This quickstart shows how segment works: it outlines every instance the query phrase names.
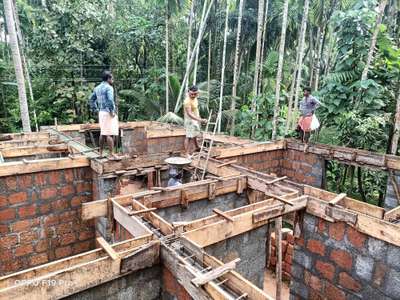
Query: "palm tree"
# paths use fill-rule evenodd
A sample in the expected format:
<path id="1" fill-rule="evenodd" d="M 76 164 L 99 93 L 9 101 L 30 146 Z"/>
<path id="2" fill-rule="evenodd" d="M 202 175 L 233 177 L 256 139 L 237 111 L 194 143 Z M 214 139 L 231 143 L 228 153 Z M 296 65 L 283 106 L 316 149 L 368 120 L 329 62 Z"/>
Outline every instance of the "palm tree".
<path id="1" fill-rule="evenodd" d="M 193 85 L 195 85 L 197 81 L 198 64 L 200 49 L 200 47 L 198 47 L 196 53 L 194 69 L 193 74 Z M 208 0 L 205 0 L 203 4 L 202 15 L 201 14 L 200 24 L 202 23 L 204 18 L 207 6 Z"/>
<path id="2" fill-rule="evenodd" d="M 217 118 L 218 122 L 218 133 L 222 132 L 221 131 L 222 108 L 223 97 L 224 87 L 225 67 L 226 57 L 226 50 L 227 44 L 228 28 L 229 8 L 229 0 L 227 0 L 226 3 L 225 27 L 224 34 L 223 52 L 222 59 L 221 81 L 220 88 L 219 108 Z"/>
<path id="3" fill-rule="evenodd" d="M 20 108 L 20 112 L 23 130 L 25 132 L 31 132 L 30 119 L 29 115 L 29 111 L 26 92 L 24 76 L 17 35 L 15 26 L 15 22 L 13 14 L 13 7 L 12 0 L 3 0 L 4 8 L 4 13 L 6 20 L 9 37 L 10 46 L 16 75 L 16 79 L 18 87 L 18 91 Z"/>
<path id="4" fill-rule="evenodd" d="M 239 13 L 237 27 L 236 43 L 235 52 L 234 65 L 233 76 L 232 95 L 231 108 L 230 108 L 233 113 L 236 108 L 237 87 L 238 83 L 239 71 L 240 46 L 240 39 L 242 23 L 243 13 L 244 0 L 240 0 L 239 5 Z M 232 118 L 231 123 L 230 134 L 233 135 L 235 130 L 235 119 L 236 115 L 234 112 Z"/>
<path id="5" fill-rule="evenodd" d="M 188 71 L 189 64 L 191 52 L 191 42 L 192 34 L 193 20 L 193 16 L 194 10 L 195 0 L 192 0 L 191 2 L 191 6 L 189 16 L 189 28 L 187 46 L 187 54 L 186 67 L 186 71 Z M 188 83 L 189 81 L 187 79 L 186 84 L 186 91 L 188 88 Z"/>
<path id="6" fill-rule="evenodd" d="M 260 61 L 262 41 L 262 34 L 264 15 L 264 0 L 259 0 L 258 3 L 257 36 L 256 52 L 255 69 L 253 85 L 253 98 L 251 106 L 251 111 L 256 114 L 256 104 L 258 93 L 259 74 L 260 66 Z M 256 126 L 253 123 L 251 134 L 252 138 L 254 135 Z"/>
<path id="7" fill-rule="evenodd" d="M 305 0 L 304 3 L 303 15 L 302 19 L 300 35 L 299 52 L 298 61 L 297 72 L 296 85 L 294 97 L 294 110 L 295 114 L 297 112 L 299 96 L 301 87 L 302 77 L 302 73 L 303 59 L 305 44 L 305 35 L 307 27 L 307 23 L 309 7 L 309 0 Z M 292 120 L 293 124 L 295 124 L 296 123 Z M 291 122 L 290 119 L 289 122 Z"/>
<path id="8" fill-rule="evenodd" d="M 169 111 L 169 1 L 165 0 L 165 11 L 166 9 L 165 18 L 165 42 L 166 46 L 165 57 L 165 77 L 166 83 L 165 87 L 166 97 L 166 113 L 170 112 Z"/>
<path id="9" fill-rule="evenodd" d="M 265 44 L 267 25 L 268 10 L 269 4 L 269 0 L 266 0 L 265 7 L 264 17 L 262 33 L 262 39 L 261 48 L 260 61 L 261 65 L 259 69 L 259 80 L 257 94 L 260 94 L 262 86 L 263 76 L 263 69 Z"/>
<path id="10" fill-rule="evenodd" d="M 366 64 L 363 70 L 361 80 L 366 80 L 368 76 L 368 71 L 370 66 L 373 59 L 374 50 L 376 45 L 378 33 L 379 33 L 380 27 L 382 20 L 385 8 L 387 4 L 387 0 L 382 0 L 382 1 L 379 6 L 379 10 L 376 21 L 375 29 L 373 33 L 369 50 Z"/>
<path id="11" fill-rule="evenodd" d="M 273 122 L 272 140 L 275 140 L 277 135 L 277 124 L 279 112 L 280 92 L 280 87 L 282 75 L 283 63 L 284 53 L 285 47 L 285 43 L 287 24 L 288 8 L 289 4 L 289 0 L 285 0 L 284 5 L 282 24 L 280 40 L 278 67 L 276 79 L 275 96 L 274 114 L 273 118 Z"/>
<path id="12" fill-rule="evenodd" d="M 178 97 L 176 103 L 174 111 L 174 114 L 178 112 L 181 106 L 180 100 L 181 100 L 186 82 L 188 81 L 190 70 L 192 66 L 195 56 L 197 49 L 200 45 L 201 41 L 203 37 L 206 26 L 207 21 L 211 8 L 213 5 L 215 0 L 211 0 L 209 4 L 203 21 L 200 25 L 200 27 L 197 39 L 193 50 L 191 54 L 189 62 L 187 66 L 185 74 L 180 89 Z"/>

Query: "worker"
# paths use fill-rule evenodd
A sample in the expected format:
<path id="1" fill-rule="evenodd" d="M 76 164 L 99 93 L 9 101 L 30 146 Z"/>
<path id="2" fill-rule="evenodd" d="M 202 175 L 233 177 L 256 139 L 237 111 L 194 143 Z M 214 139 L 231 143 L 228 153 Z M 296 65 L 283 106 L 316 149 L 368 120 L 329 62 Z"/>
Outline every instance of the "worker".
<path id="1" fill-rule="evenodd" d="M 184 125 L 186 132 L 186 138 L 184 144 L 185 149 L 185 153 L 188 158 L 192 158 L 191 157 L 194 151 L 199 149 L 197 138 L 201 134 L 200 127 L 201 122 L 206 124 L 207 120 L 200 117 L 198 106 L 198 102 L 197 98 L 199 94 L 198 87 L 194 85 L 189 88 L 187 97 L 184 102 Z"/>
<path id="2" fill-rule="evenodd" d="M 315 110 L 322 104 L 315 97 L 311 95 L 311 88 L 305 87 L 303 91 L 304 98 L 299 104 L 300 117 L 298 123 L 296 131 L 298 131 L 303 142 L 307 144 L 309 140 L 311 131 L 316 128 L 312 128 L 313 114 L 314 116 Z"/>
<path id="3" fill-rule="evenodd" d="M 178 186 L 182 185 L 182 174 L 175 168 L 170 168 L 169 173 L 169 178 L 167 186 L 169 187 Z"/>
<path id="4" fill-rule="evenodd" d="M 110 152 L 109 159 L 112 160 L 118 160 L 118 158 L 115 154 L 114 147 L 114 137 L 119 135 L 119 126 L 118 117 L 116 113 L 116 107 L 114 99 L 113 76 L 110 71 L 104 71 L 102 75 L 102 82 L 97 86 L 95 88 L 89 100 L 91 110 L 98 113 L 100 129 L 99 145 L 100 151 L 100 157 L 103 157 L 104 144 L 107 143 Z"/>

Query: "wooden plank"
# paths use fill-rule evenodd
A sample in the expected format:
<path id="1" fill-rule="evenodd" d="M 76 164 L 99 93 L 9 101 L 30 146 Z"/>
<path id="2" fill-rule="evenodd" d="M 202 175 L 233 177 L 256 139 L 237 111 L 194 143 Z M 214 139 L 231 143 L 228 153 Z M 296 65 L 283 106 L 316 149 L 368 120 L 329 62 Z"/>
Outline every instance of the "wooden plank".
<path id="1" fill-rule="evenodd" d="M 99 174 L 108 173 L 113 173 L 117 170 L 130 170 L 134 169 L 143 168 L 153 167 L 156 165 L 165 165 L 164 160 L 170 156 L 168 152 L 163 154 L 155 154 L 141 155 L 134 158 L 125 157 L 118 161 L 111 160 L 105 159 L 96 159 L 97 164 L 101 164 L 101 168 L 98 168 L 102 173 Z"/>
<path id="2" fill-rule="evenodd" d="M 68 146 L 73 148 L 80 153 L 89 158 L 95 158 L 99 157 L 99 153 L 91 148 L 77 141 L 73 138 L 69 136 L 64 134 L 56 129 L 51 128 L 47 130 L 51 135 L 55 135 L 56 136 L 58 140 L 67 144 Z"/>
<path id="3" fill-rule="evenodd" d="M 286 176 L 282 176 L 284 177 L 277 178 L 270 181 L 267 181 L 267 184 L 274 184 L 281 181 L 287 179 L 288 177 Z"/>
<path id="4" fill-rule="evenodd" d="M 253 223 L 253 213 L 267 209 L 262 207 L 255 210 L 248 211 L 234 216 L 234 222 L 227 221 L 226 219 L 218 221 L 184 233 L 182 235 L 191 240 L 200 246 L 205 247 L 218 242 L 254 229 L 266 224 L 268 220 Z M 304 209 L 307 199 L 298 200 L 305 205 L 291 206 L 286 206 L 284 211 L 277 213 L 276 217 L 298 210 Z M 228 214 L 230 212 L 224 212 Z"/>
<path id="5" fill-rule="evenodd" d="M 85 167 L 89 167 L 89 160 L 84 156 L 79 156 L 74 159 L 66 158 L 55 158 L 35 160 L 29 160 L 28 163 L 21 162 L 5 162 L 0 165 L 0 177 L 30 173 L 41 172 L 53 170 L 58 170 L 74 168 Z"/>
<path id="6" fill-rule="evenodd" d="M 65 297 L 115 279 L 120 276 L 120 265 L 107 256 L 95 260 L 80 264 L 69 268 L 46 274 L 45 276 L 35 278 L 27 283 L 22 281 L 8 288 L 0 290 L 0 298 L 3 299 L 57 299 Z M 147 267 L 148 262 L 144 262 L 136 265 L 136 269 L 131 272 L 140 270 Z M 64 283 L 55 285 L 42 283 L 51 282 Z M 128 254 L 132 251 L 125 251 Z"/>
<path id="7" fill-rule="evenodd" d="M 129 214 L 130 216 L 135 215 L 140 215 L 142 214 L 151 212 L 157 210 L 157 208 L 145 208 L 147 209 L 138 210 L 134 210 L 129 212 Z"/>
<path id="8" fill-rule="evenodd" d="M 144 215 L 144 219 L 148 220 L 153 226 L 157 228 L 165 235 L 169 235 L 173 233 L 173 228 L 170 224 L 157 214 L 152 212 L 151 212 Z M 132 205 L 133 208 L 137 210 L 144 209 L 148 208 L 137 200 L 133 200 Z"/>
<path id="9" fill-rule="evenodd" d="M 329 201 L 329 205 L 333 206 L 337 204 L 345 198 L 347 197 L 347 194 L 345 193 L 341 193 L 331 200 Z"/>
<path id="10" fill-rule="evenodd" d="M 112 198 L 113 205 L 113 209 L 114 219 L 123 227 L 134 237 L 138 237 L 143 235 L 152 234 L 152 233 L 146 226 L 142 224 L 138 218 L 133 216 L 129 216 L 129 212 L 117 202 L 113 199 Z"/>
<path id="11" fill-rule="evenodd" d="M 240 156 L 244 155 L 257 153 L 271 151 L 284 149 L 285 144 L 285 140 L 278 140 L 280 141 L 272 142 L 255 144 L 244 147 L 238 147 L 221 150 L 217 158 L 218 159 L 222 159 L 232 157 Z"/>
<path id="12" fill-rule="evenodd" d="M 377 218 L 382 219 L 384 214 L 384 209 L 376 206 L 347 197 L 345 197 L 342 204 L 345 208 L 359 212 Z M 336 194 L 320 189 L 306 185 L 304 187 L 304 194 L 317 198 L 323 201 L 328 202 L 337 196 Z"/>
<path id="13" fill-rule="evenodd" d="M 275 299 L 269 296 L 265 292 L 254 285 L 238 273 L 235 271 L 231 271 L 222 276 L 223 280 L 226 280 L 224 284 L 234 291 L 236 294 L 247 293 L 247 299 L 252 300 L 271 300 Z M 223 263 L 216 258 L 205 253 L 204 258 L 205 264 L 210 266 L 215 267 L 223 265 Z"/>
<path id="14" fill-rule="evenodd" d="M 39 266 L 1 277 L 0 278 L 0 298 L 3 297 L 4 289 L 10 289 L 18 285 L 17 283 L 20 282 L 32 280 L 33 281 L 37 278 L 41 278 L 50 277 L 54 274 L 59 274 L 68 269 L 89 263 L 96 263 L 97 260 L 103 258 L 110 261 L 109 257 L 105 254 L 102 248 L 93 250 L 58 260 Z M 152 235 L 148 235 L 148 236 L 132 239 L 111 245 L 111 246 L 122 258 L 136 249 L 136 248 L 145 244 L 152 240 Z M 19 291 L 19 287 L 17 292 L 23 293 L 23 291 Z"/>
<path id="15" fill-rule="evenodd" d="M 100 237 L 96 238 L 97 243 L 101 246 L 106 253 L 113 259 L 111 260 L 115 260 L 119 259 L 119 256 L 107 242 L 108 241 L 105 241 L 103 237 Z"/>
<path id="16" fill-rule="evenodd" d="M 152 139 L 170 137 L 178 137 L 185 136 L 186 134 L 186 130 L 182 128 L 174 128 L 174 129 L 167 130 L 169 129 L 153 129 L 147 130 L 147 134 L 146 138 L 148 139 Z"/>
<path id="17" fill-rule="evenodd" d="M 179 284 L 186 290 L 193 299 L 200 300 L 211 300 L 207 292 L 201 288 L 197 287 L 191 283 L 191 280 L 195 278 L 197 274 L 193 269 L 189 268 L 184 261 L 180 260 L 178 255 L 168 246 L 162 243 L 161 252 L 161 258 L 165 267 L 172 273 L 174 277 L 178 279 Z"/>
<path id="18" fill-rule="evenodd" d="M 280 213 L 284 210 L 284 205 L 282 204 L 277 204 L 264 210 L 253 213 L 253 223 L 255 223 L 271 219 L 275 216 Z"/>
<path id="19" fill-rule="evenodd" d="M 348 210 L 344 209 L 339 209 L 335 207 L 327 206 L 326 209 L 326 215 L 333 218 L 334 220 L 348 223 L 354 226 L 357 222 L 357 214 Z"/>
<path id="20" fill-rule="evenodd" d="M 392 209 L 386 212 L 384 216 L 384 220 L 391 222 L 394 222 L 400 219 L 400 206 L 397 207 Z"/>
<path id="21" fill-rule="evenodd" d="M 217 168 L 219 168 L 229 165 L 237 163 L 237 160 L 230 160 L 232 161 L 225 162 L 220 165 L 217 166 Z"/>
<path id="22" fill-rule="evenodd" d="M 215 208 L 214 210 L 213 208 L 213 212 L 218 215 L 222 217 L 231 222 L 234 222 L 234 219 L 228 215 L 224 213 L 224 212 L 220 210 Z"/>
<path id="23" fill-rule="evenodd" d="M 232 217 L 239 215 L 243 213 L 253 211 L 261 208 L 265 208 L 271 205 L 277 204 L 277 201 L 272 199 L 267 199 L 269 200 L 262 201 L 252 204 L 244 206 L 234 209 L 227 211 L 224 213 Z M 183 226 L 183 231 L 189 231 L 197 229 L 216 222 L 220 221 L 220 217 L 215 215 L 211 216 L 209 216 L 204 218 L 198 219 L 188 223 Z"/>
<path id="24" fill-rule="evenodd" d="M 25 146 L 14 148 L 6 148 L 2 150 L 3 157 L 6 158 L 12 158 L 26 156 L 32 156 L 42 154 L 56 153 L 63 152 L 68 152 L 68 148 L 67 145 L 63 144 L 60 144 L 56 145 L 41 145 Z"/>
<path id="25" fill-rule="evenodd" d="M 160 245 L 159 241 L 153 241 L 140 247 L 131 253 L 122 258 L 121 262 L 121 266 L 120 273 L 125 274 L 123 273 L 127 273 L 140 269 L 138 268 L 143 268 L 150 267 L 159 262 L 160 249 Z"/>
<path id="26" fill-rule="evenodd" d="M 357 230 L 368 235 L 387 242 L 395 245 L 400 247 L 400 235 L 398 234 L 400 230 L 400 225 L 391 223 L 362 213 L 357 213 L 357 222 L 355 226 Z M 336 220 L 326 214 L 326 208 L 329 206 L 327 202 L 319 199 L 310 197 L 306 209 L 307 213 L 314 215 L 331 222 Z M 336 209 L 341 210 L 339 209 L 345 210 L 338 207 Z"/>
<path id="27" fill-rule="evenodd" d="M 241 174 L 240 172 L 232 168 L 227 166 L 223 167 L 217 167 L 222 164 L 220 161 L 209 159 L 208 162 L 204 159 L 197 160 L 197 159 L 193 161 L 192 160 L 191 166 L 196 167 L 202 170 L 204 170 L 204 168 L 207 164 L 207 172 L 220 177 L 235 176 L 240 176 Z"/>
<path id="28" fill-rule="evenodd" d="M 237 258 L 232 261 L 216 268 L 204 274 L 201 274 L 197 277 L 191 280 L 192 283 L 198 287 L 203 285 L 207 283 L 220 277 L 226 273 L 236 268 L 236 263 L 240 262 L 240 258 Z"/>

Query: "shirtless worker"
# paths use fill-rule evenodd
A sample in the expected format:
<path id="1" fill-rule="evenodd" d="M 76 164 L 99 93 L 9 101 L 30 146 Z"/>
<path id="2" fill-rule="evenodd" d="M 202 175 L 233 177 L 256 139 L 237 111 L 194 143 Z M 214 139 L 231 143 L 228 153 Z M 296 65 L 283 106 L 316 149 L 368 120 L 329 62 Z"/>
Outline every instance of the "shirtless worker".
<path id="1" fill-rule="evenodd" d="M 98 112 L 100 129 L 99 148 L 100 146 L 100 157 L 103 157 L 104 141 L 105 139 L 110 151 L 109 159 L 113 160 L 117 160 L 119 158 L 115 155 L 114 148 L 114 136 L 119 136 L 119 126 L 118 117 L 116 114 L 116 108 L 114 98 L 113 77 L 112 73 L 108 71 L 104 71 L 102 75 L 102 83 L 96 86 L 90 98 L 90 107 L 92 111 Z"/>
<path id="2" fill-rule="evenodd" d="M 188 95 L 183 104 L 184 108 L 184 125 L 186 132 L 186 137 L 184 145 L 185 149 L 185 153 L 187 157 L 191 157 L 194 151 L 199 149 L 197 140 L 197 136 L 199 136 L 201 132 L 200 124 L 208 121 L 200 117 L 198 106 L 198 102 L 197 98 L 199 94 L 197 86 L 193 85 L 188 89 Z"/>

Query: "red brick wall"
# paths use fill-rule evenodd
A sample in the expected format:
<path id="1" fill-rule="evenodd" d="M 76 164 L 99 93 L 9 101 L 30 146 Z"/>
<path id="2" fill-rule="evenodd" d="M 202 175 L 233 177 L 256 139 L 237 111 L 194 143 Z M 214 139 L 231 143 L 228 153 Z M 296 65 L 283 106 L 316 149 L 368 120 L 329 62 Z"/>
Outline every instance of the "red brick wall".
<path id="1" fill-rule="evenodd" d="M 192 299 L 185 289 L 178 283 L 176 279 L 170 271 L 166 267 L 162 267 L 162 287 L 163 299 L 169 299 L 186 300 L 190 300 Z"/>
<path id="2" fill-rule="evenodd" d="M 284 156 L 284 151 L 280 150 L 275 151 L 263 152 L 233 157 L 226 160 L 237 160 L 237 164 L 246 167 L 262 172 L 280 174 L 280 170 L 281 162 Z"/>
<path id="3" fill-rule="evenodd" d="M 92 201 L 92 173 L 90 168 L 71 169 L 41 172 L 0 178 L 0 274 L 6 274 L 31 267 L 88 250 L 94 248 L 94 229 L 93 222 L 82 222 L 80 216 L 80 203 Z"/>
<path id="4" fill-rule="evenodd" d="M 292 232 L 289 232 L 282 236 L 282 277 L 284 280 L 291 281 L 291 269 L 293 256 L 294 244 L 294 238 Z M 275 233 L 271 233 L 270 241 L 271 245 L 270 257 L 268 261 L 269 263 L 268 268 L 275 272 L 276 268 L 277 257 L 276 252 L 276 246 Z"/>
<path id="5" fill-rule="evenodd" d="M 175 137 L 168 137 L 156 138 L 148 139 L 147 142 L 147 153 L 151 154 L 164 153 L 175 152 L 179 152 L 184 150 L 184 144 L 185 136 L 177 136 Z"/>
<path id="6" fill-rule="evenodd" d="M 324 160 L 317 155 L 310 153 L 305 153 L 300 151 L 294 150 L 289 149 L 284 152 L 283 158 L 281 162 L 280 176 L 286 176 L 297 183 L 301 183 L 317 187 L 321 187 L 324 165 Z"/>
<path id="7" fill-rule="evenodd" d="M 360 232 L 355 228 L 343 222 L 332 223 L 306 213 L 304 217 L 303 229 L 300 238 L 295 240 L 295 246 L 291 273 L 292 277 L 291 286 L 291 299 L 330 299 L 334 300 L 357 299 L 400 299 L 400 262 L 399 258 L 400 247 L 374 238 Z"/>

